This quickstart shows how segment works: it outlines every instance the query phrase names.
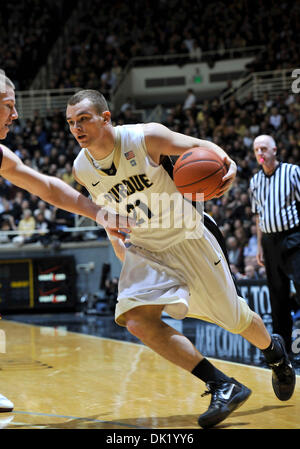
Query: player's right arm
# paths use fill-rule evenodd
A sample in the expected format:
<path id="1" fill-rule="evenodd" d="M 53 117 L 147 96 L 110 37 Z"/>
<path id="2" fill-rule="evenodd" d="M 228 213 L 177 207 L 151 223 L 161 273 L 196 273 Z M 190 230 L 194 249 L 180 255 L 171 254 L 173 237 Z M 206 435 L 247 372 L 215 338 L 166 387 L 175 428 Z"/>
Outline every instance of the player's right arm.
<path id="1" fill-rule="evenodd" d="M 200 139 L 170 130 L 170 129 L 163 125 L 158 123 L 148 123 L 144 125 L 145 144 L 150 157 L 159 164 L 160 156 L 164 155 L 173 156 L 179 156 L 189 149 L 201 146 L 208 148 L 211 152 L 215 153 L 223 160 L 227 167 L 227 172 L 223 179 L 223 184 L 218 194 L 219 197 L 229 190 L 235 178 L 237 170 L 236 164 L 222 148 L 210 141 Z"/>

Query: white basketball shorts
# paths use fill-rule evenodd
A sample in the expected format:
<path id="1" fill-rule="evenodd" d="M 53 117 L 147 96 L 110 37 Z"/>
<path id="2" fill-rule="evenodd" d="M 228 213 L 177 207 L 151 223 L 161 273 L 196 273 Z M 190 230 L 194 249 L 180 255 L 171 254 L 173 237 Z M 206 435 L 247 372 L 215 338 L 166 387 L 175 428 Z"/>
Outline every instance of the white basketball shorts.
<path id="1" fill-rule="evenodd" d="M 238 296 L 235 285 L 223 252 L 216 238 L 205 226 L 203 236 L 199 238 L 193 238 L 187 239 L 161 252 L 153 252 L 131 245 L 127 250 L 120 277 L 118 298 L 115 315 L 116 322 L 122 326 L 126 325 L 124 314 L 133 308 L 145 305 L 165 305 L 164 311 L 175 319 L 182 319 L 186 317 L 193 317 L 214 323 L 234 333 L 241 333 L 251 324 L 253 313 L 244 299 Z"/>

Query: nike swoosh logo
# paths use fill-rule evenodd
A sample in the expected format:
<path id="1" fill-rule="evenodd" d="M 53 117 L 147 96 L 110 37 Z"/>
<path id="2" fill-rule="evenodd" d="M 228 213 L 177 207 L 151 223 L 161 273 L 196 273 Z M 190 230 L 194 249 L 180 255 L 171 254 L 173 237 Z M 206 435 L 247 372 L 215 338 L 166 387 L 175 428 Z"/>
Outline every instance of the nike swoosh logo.
<path id="1" fill-rule="evenodd" d="M 101 182 L 99 181 L 95 183 L 92 183 L 92 186 L 95 186 L 99 184 Z"/>
<path id="2" fill-rule="evenodd" d="M 56 287 L 56 288 L 51 289 L 47 291 L 42 291 L 44 290 L 39 289 L 39 294 L 40 296 L 44 296 L 52 294 L 56 292 L 60 289 L 60 287 Z"/>
<path id="3" fill-rule="evenodd" d="M 228 400 L 229 399 L 235 385 L 233 384 L 232 384 L 226 394 L 223 393 L 222 395 L 225 400 Z"/>
<path id="4" fill-rule="evenodd" d="M 215 266 L 219 264 L 221 261 L 221 259 L 220 259 L 216 262 L 214 262 L 214 264 Z"/>
<path id="5" fill-rule="evenodd" d="M 48 269 L 41 271 L 43 270 L 39 270 L 39 274 L 47 274 L 53 272 L 54 272 L 60 268 L 62 266 L 56 266 L 52 267 Z"/>

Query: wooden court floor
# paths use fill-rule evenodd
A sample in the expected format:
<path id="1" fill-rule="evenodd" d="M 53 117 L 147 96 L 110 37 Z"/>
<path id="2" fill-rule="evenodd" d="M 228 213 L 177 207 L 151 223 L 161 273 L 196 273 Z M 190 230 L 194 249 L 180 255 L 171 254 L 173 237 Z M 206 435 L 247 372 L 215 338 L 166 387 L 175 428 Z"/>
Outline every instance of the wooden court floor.
<path id="1" fill-rule="evenodd" d="M 198 429 L 197 417 L 208 408 L 210 396 L 200 397 L 206 388 L 204 384 L 189 374 L 166 361 L 142 345 L 69 332 L 49 327 L 32 325 L 0 320 L 0 392 L 13 401 L 15 405 L 13 413 L 0 413 L 0 429 Z M 224 429 L 300 429 L 300 380 L 298 375 L 295 393 L 291 400 L 283 403 L 277 399 L 272 391 L 270 370 L 228 362 L 213 360 L 216 366 L 245 384 L 252 389 L 252 394 L 247 402 L 217 427 Z"/>

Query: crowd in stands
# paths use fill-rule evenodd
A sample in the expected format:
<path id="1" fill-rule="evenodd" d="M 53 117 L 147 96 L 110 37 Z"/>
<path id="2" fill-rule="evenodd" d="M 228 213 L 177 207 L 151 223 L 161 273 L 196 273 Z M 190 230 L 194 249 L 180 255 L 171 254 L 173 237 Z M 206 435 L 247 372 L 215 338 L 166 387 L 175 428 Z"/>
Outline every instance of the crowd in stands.
<path id="1" fill-rule="evenodd" d="M 57 68 L 48 88 L 84 87 L 98 89 L 108 98 L 129 60 L 134 57 L 145 56 L 188 54 L 190 60 L 201 60 L 205 51 L 218 51 L 213 59 L 206 60 L 210 64 L 223 57 L 226 49 L 263 45 L 266 49 L 248 66 L 248 70 L 268 70 L 297 67 L 299 59 L 300 21 L 300 2 L 268 0 L 235 0 L 229 3 L 222 0 L 200 3 L 187 0 L 149 0 L 126 3 L 119 0 L 97 0 L 73 1 L 71 9 L 66 1 L 37 1 L 4 2 L 0 19 L 0 35 L 2 43 L 0 58 L 0 65 L 16 84 L 17 89 L 28 89 L 40 65 L 44 63 L 50 48 L 75 10 L 76 22 L 68 36 L 63 61 L 57 61 Z M 253 137 L 261 133 L 271 133 L 276 140 L 281 160 L 295 163 L 299 163 L 300 135 L 300 107 L 299 96 L 285 95 L 272 100 L 266 95 L 263 101 L 256 102 L 251 95 L 240 104 L 233 99 L 223 106 L 217 98 L 200 102 L 190 90 L 185 103 L 175 105 L 166 111 L 164 123 L 169 129 L 216 142 L 238 163 L 238 173 L 234 186 L 226 196 L 206 203 L 206 211 L 214 217 L 222 231 L 227 243 L 232 270 L 237 278 L 254 276 L 263 277 L 265 272 L 256 265 L 256 229 L 250 206 L 248 192 L 249 181 L 257 166 L 252 150 Z M 72 178 L 72 163 L 80 149 L 66 127 L 64 114 L 52 110 L 44 119 L 37 113 L 31 119 L 16 121 L 5 142 L 25 163 L 42 172 L 58 176 L 77 189 L 87 193 Z M 0 227 L 1 231 L 20 230 L 24 234 L 15 236 L 1 234 L 0 239 L 17 244 L 38 241 L 47 247 L 50 234 L 58 240 L 75 238 L 63 232 L 63 226 L 74 226 L 74 216 L 45 204 L 36 197 L 18 189 L 0 177 Z M 114 118 L 115 124 L 134 123 L 135 119 L 130 104 L 126 104 Z M 31 232 L 40 229 L 38 234 Z"/>
<path id="2" fill-rule="evenodd" d="M 1 43 L 0 62 L 0 68 L 4 70 L 8 77 L 13 80 L 18 90 L 28 90 L 39 70 L 43 66 L 47 60 L 49 51 L 62 31 L 65 23 L 71 11 L 66 0 L 23 0 L 16 2 L 7 0 L 1 2 L 0 27 L 0 39 Z M 74 0 L 73 6 L 77 3 Z"/>
<path id="3" fill-rule="evenodd" d="M 248 67 L 250 71 L 270 70 L 297 67 L 300 56 L 299 44 L 300 36 L 300 11 L 299 2 L 288 0 L 281 2 L 274 0 L 234 0 L 230 2 L 223 0 L 215 0 L 208 2 L 184 0 L 152 0 L 125 2 L 118 0 L 87 0 L 83 2 L 75 0 L 71 3 L 64 0 L 23 0 L 19 2 L 5 1 L 1 7 L 0 24 L 0 35 L 1 43 L 0 66 L 15 83 L 18 90 L 28 90 L 39 70 L 45 63 L 51 50 L 56 44 L 57 39 L 67 30 L 59 60 L 54 60 L 50 79 L 46 88 L 70 88 L 83 87 L 100 89 L 108 98 L 129 61 L 135 57 L 149 57 L 149 64 L 155 63 L 154 57 L 159 55 L 174 56 L 174 63 L 183 64 L 191 61 L 199 61 L 203 60 L 212 66 L 217 60 L 227 58 L 226 50 L 231 49 L 261 46 L 262 50 Z M 178 55 L 187 55 L 186 59 L 177 58 Z M 208 56 L 207 52 L 216 52 Z"/>
<path id="4" fill-rule="evenodd" d="M 62 64 L 51 81 L 51 87 L 78 87 L 82 86 L 99 89 L 108 97 L 128 62 L 135 57 L 150 57 L 148 61 L 143 61 L 143 65 L 156 63 L 154 57 L 159 55 L 174 56 L 173 62 L 179 64 L 203 60 L 212 65 L 218 60 L 226 58 L 225 50 L 230 49 L 260 46 L 264 48 L 247 69 L 257 71 L 296 67 L 300 58 L 298 42 L 300 38 L 300 10 L 298 2 L 287 1 L 279 3 L 274 0 L 263 2 L 259 0 L 231 1 L 191 2 L 187 0 L 149 0 L 126 3 L 119 1 L 87 0 L 78 5 L 79 11 L 75 28 L 68 42 Z M 216 55 L 205 55 L 205 52 L 216 52 Z M 187 55 L 186 59 L 178 58 L 178 55 Z"/>
<path id="5" fill-rule="evenodd" d="M 220 198 L 206 202 L 205 209 L 218 223 L 226 240 L 231 268 L 237 279 L 250 278 L 261 278 L 265 276 L 264 269 L 259 267 L 256 262 L 256 227 L 255 218 L 252 214 L 248 192 L 249 180 L 258 168 L 252 149 L 253 138 L 260 133 L 272 134 L 277 143 L 280 160 L 298 164 L 300 159 L 300 96 L 287 94 L 272 100 L 266 95 L 262 101 L 256 102 L 250 94 L 241 104 L 233 99 L 223 106 L 217 98 L 191 103 L 189 108 L 184 108 L 184 102 L 166 110 L 164 124 L 174 131 L 213 141 L 218 144 L 236 161 L 238 168 L 237 176 L 233 186 L 229 193 Z M 62 113 L 54 111 L 50 116 L 41 119 L 38 114 L 22 123 L 18 121 L 14 124 L 5 142 L 25 163 L 42 172 L 59 177 L 75 188 L 87 194 L 85 190 L 76 183 L 72 175 L 72 164 L 80 149 L 69 131 Z M 12 241 L 17 244 L 38 241 L 47 246 L 49 242 L 49 235 L 42 232 L 47 229 L 60 240 L 65 239 L 74 239 L 73 235 L 62 233 L 63 226 L 74 226 L 74 215 L 47 205 L 38 198 L 18 189 L 0 177 L 0 230 L 23 230 L 23 237 L 1 236 L 7 241 Z M 114 124 L 133 123 L 135 117 L 126 116 L 123 110 L 113 118 Z M 32 229 L 40 229 L 40 234 L 32 234 Z M 130 102 L 125 111 L 132 113 Z M 96 234 L 94 238 L 104 238 Z"/>

